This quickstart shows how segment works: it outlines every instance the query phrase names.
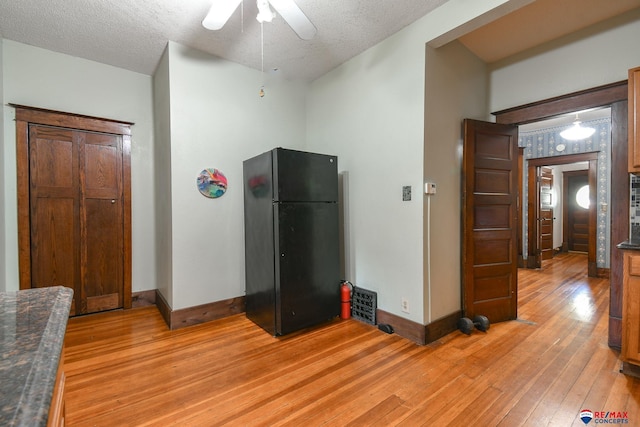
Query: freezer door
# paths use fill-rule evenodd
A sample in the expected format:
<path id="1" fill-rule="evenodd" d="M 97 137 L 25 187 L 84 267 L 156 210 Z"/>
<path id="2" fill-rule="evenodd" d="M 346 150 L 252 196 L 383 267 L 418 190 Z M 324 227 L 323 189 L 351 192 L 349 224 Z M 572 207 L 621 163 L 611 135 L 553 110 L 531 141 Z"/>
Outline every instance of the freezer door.
<path id="1" fill-rule="evenodd" d="M 338 224 L 338 208 L 336 203 L 282 203 L 274 205 L 274 215 L 277 224 L 276 237 L 276 324 L 277 334 L 281 335 L 326 321 L 339 315 L 340 295 Z"/>
<path id="2" fill-rule="evenodd" d="M 338 197 L 337 157 L 326 155 L 278 148 L 273 150 L 274 184 L 274 200 L 281 202 L 309 201 L 336 202 Z"/>

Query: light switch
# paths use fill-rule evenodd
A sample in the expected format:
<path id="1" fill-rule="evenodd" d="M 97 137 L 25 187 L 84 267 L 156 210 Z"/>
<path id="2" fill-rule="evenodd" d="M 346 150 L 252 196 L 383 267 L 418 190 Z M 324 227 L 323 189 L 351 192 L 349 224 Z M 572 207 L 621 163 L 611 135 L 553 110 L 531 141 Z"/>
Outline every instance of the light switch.
<path id="1" fill-rule="evenodd" d="M 402 196 L 402 200 L 405 201 L 410 201 L 411 199 L 411 186 L 403 186 L 402 191 L 403 189 Z"/>

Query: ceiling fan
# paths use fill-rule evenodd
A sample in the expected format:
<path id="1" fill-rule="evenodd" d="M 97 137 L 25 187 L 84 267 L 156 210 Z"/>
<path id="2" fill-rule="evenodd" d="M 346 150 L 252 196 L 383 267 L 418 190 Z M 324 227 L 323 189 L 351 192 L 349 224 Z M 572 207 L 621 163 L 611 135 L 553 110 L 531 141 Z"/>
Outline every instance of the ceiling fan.
<path id="1" fill-rule="evenodd" d="M 257 0 L 258 10 L 258 15 L 256 19 L 261 23 L 266 22 L 270 22 L 275 15 L 269 7 L 272 6 L 279 13 L 298 36 L 304 40 L 310 40 L 316 35 L 316 28 L 297 5 L 294 0 Z M 209 30 L 218 30 L 222 28 L 236 10 L 243 0 L 213 0 L 213 3 L 208 13 L 201 24 Z"/>

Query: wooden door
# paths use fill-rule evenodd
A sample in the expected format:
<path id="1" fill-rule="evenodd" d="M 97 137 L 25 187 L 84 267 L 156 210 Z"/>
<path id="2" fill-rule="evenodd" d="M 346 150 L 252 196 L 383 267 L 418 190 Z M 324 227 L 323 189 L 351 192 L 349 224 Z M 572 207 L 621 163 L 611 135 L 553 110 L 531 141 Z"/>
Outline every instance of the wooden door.
<path id="1" fill-rule="evenodd" d="M 577 173 L 565 174 L 565 179 L 568 179 L 567 188 L 567 195 L 565 199 L 565 206 L 568 211 L 567 220 L 568 242 L 568 250 L 588 253 L 589 249 L 589 206 L 581 206 L 578 202 L 577 197 L 578 191 L 584 187 L 589 188 L 589 183 L 587 171 L 581 171 Z"/>
<path id="2" fill-rule="evenodd" d="M 80 206 L 81 252 L 80 258 L 81 284 L 80 294 L 83 313 L 89 313 L 122 307 L 123 301 L 123 228 L 122 175 L 122 138 L 118 135 L 83 132 L 77 132 L 80 149 L 80 187 L 82 196 Z"/>
<path id="3" fill-rule="evenodd" d="M 16 112 L 18 191 L 18 225 L 20 289 L 59 285 L 74 288 L 74 303 L 71 308 L 71 314 L 82 314 L 123 307 L 131 308 L 131 267 L 130 124 L 14 105 Z"/>
<path id="4" fill-rule="evenodd" d="M 539 215 L 538 219 L 539 225 L 538 231 L 539 245 L 541 252 L 541 261 L 553 258 L 553 216 L 552 199 L 553 173 L 551 167 L 541 167 L 539 181 Z"/>
<path id="5" fill-rule="evenodd" d="M 121 136 L 37 125 L 31 125 L 29 131 L 31 233 L 32 287 L 61 285 L 73 288 L 75 292 L 73 314 L 89 313 L 122 307 L 123 283 L 122 279 L 123 261 L 122 166 Z"/>
<path id="6" fill-rule="evenodd" d="M 464 125 L 463 170 L 463 216 L 462 220 L 463 306 L 464 314 L 469 317 L 481 314 L 486 316 L 493 322 L 515 319 L 517 315 L 517 234 L 518 162 L 517 127 L 513 125 L 503 125 L 466 119 Z"/>
<path id="7" fill-rule="evenodd" d="M 30 196 L 30 211 L 31 287 L 37 288 L 60 285 L 73 288 L 75 292 L 74 301 L 79 301 L 76 288 L 79 281 L 79 254 L 80 231 L 76 217 L 79 208 L 78 169 L 78 150 L 73 141 L 73 132 L 66 129 L 38 126 L 31 126 L 29 130 Z M 71 304 L 71 315 L 77 313 L 77 304 Z"/>

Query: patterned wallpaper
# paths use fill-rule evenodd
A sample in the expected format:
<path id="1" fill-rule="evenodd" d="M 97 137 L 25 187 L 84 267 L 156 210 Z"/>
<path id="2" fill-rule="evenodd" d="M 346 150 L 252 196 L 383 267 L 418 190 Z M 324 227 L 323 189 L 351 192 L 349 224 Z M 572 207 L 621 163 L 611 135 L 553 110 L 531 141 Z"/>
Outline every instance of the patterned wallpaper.
<path id="1" fill-rule="evenodd" d="M 582 122 L 582 126 L 596 128 L 596 132 L 589 138 L 578 141 L 569 141 L 562 138 L 559 133 L 570 126 L 556 127 L 527 132 L 521 132 L 519 136 L 519 146 L 524 148 L 525 165 L 524 170 L 523 206 L 527 206 L 528 178 L 527 180 L 528 164 L 527 159 L 562 156 L 566 155 L 593 152 L 598 152 L 597 197 L 597 245 L 596 262 L 598 268 L 609 268 L 610 238 L 610 217 L 608 208 L 610 204 L 611 134 L 611 118 L 595 120 Z M 526 258 L 528 216 L 527 209 L 524 209 L 524 224 L 523 253 Z M 638 200 L 638 224 L 640 228 L 640 200 Z M 557 146 L 564 143 L 565 147 L 564 151 L 558 151 Z M 640 184 L 639 183 L 638 193 L 640 197 Z"/>

